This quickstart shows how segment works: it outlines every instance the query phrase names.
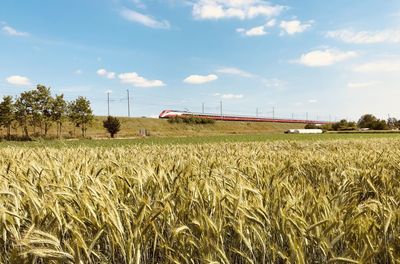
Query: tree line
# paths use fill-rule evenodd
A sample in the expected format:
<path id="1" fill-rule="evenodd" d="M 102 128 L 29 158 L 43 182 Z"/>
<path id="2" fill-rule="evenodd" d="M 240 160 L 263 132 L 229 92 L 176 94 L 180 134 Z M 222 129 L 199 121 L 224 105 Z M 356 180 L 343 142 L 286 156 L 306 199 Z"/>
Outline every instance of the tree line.
<path id="1" fill-rule="evenodd" d="M 387 120 L 379 119 L 371 114 L 366 114 L 361 116 L 358 122 L 353 122 L 343 119 L 338 122 L 331 124 L 325 124 L 320 127 L 314 124 L 307 124 L 305 128 L 307 129 L 314 128 L 321 128 L 328 131 L 341 131 L 362 129 L 377 130 L 391 130 L 400 129 L 400 120 L 392 117 Z"/>
<path id="2" fill-rule="evenodd" d="M 67 101 L 63 94 L 52 96 L 50 89 L 43 85 L 37 85 L 36 89 L 23 92 L 15 98 L 11 96 L 4 96 L 0 104 L 0 126 L 6 129 L 8 138 L 12 138 L 12 128 L 16 129 L 21 128 L 24 137 L 28 138 L 31 136 L 30 131 L 36 136 L 47 136 L 52 125 L 56 125 L 57 137 L 61 137 L 62 133 L 63 125 L 67 121 L 71 122 L 74 126 L 80 128 L 82 136 L 85 137 L 87 129 L 90 124 L 94 119 L 94 115 L 89 100 L 81 96 L 72 101 Z"/>

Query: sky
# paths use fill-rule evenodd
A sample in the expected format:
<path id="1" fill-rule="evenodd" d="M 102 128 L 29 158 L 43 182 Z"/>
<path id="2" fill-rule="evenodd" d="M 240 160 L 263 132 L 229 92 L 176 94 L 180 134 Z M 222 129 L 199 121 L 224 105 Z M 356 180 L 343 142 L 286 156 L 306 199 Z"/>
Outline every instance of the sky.
<path id="1" fill-rule="evenodd" d="M 206 113 L 220 113 L 220 101 L 225 114 L 271 116 L 274 110 L 275 117 L 304 118 L 335 121 L 344 118 L 356 121 L 362 114 L 371 113 L 381 118 L 400 117 L 400 0 L 337 0 L 331 1 L 309 0 L 100 0 L 2 0 L 0 4 L 0 95 L 16 95 L 39 84 L 50 86 L 53 94 L 64 94 L 69 101 L 81 95 L 90 99 L 95 115 L 107 115 L 107 93 L 110 97 L 110 115 L 127 116 L 127 89 L 130 93 L 131 115 L 156 117 L 164 109 L 186 110 L 200 112 L 203 104 Z"/>

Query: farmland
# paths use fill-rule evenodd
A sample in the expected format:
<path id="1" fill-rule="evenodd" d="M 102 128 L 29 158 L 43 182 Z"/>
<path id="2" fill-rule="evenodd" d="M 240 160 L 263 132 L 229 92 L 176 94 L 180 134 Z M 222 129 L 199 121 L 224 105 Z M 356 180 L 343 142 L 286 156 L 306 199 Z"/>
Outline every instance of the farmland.
<path id="1" fill-rule="evenodd" d="M 174 139 L 158 139 L 152 142 L 125 140 L 78 141 L 51 143 L 45 147 L 34 142 L 9 145 L 3 144 L 0 150 L 0 263 L 86 263 L 90 261 L 97 263 L 371 263 L 398 263 L 400 256 L 400 166 L 400 138 L 394 135 L 321 135 L 315 138 L 299 135 L 268 136 L 241 136 L 198 138 L 202 143 L 192 138 Z"/>

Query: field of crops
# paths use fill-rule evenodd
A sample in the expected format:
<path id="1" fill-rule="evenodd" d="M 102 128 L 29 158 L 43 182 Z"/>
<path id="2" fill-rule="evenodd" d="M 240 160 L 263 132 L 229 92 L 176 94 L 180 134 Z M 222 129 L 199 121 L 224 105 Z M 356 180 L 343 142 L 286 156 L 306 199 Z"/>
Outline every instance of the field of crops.
<path id="1" fill-rule="evenodd" d="M 366 140 L 285 141 L 195 144 L 127 145 L 109 148 L 101 147 L 28 148 L 11 146 L 0 148 L 0 263 L 243 263 L 400 263 L 400 140 L 396 138 L 372 138 Z"/>

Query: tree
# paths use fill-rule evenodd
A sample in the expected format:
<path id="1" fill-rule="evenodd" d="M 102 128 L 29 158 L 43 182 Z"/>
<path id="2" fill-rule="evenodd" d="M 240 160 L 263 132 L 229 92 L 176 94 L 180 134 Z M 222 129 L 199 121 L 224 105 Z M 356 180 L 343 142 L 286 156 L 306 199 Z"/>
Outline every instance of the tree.
<path id="1" fill-rule="evenodd" d="M 0 104 L 0 126 L 6 127 L 7 131 L 7 137 L 9 138 L 11 134 L 11 127 L 12 123 L 15 119 L 15 108 L 12 97 L 10 96 L 5 96 L 4 95 L 3 100 Z"/>
<path id="2" fill-rule="evenodd" d="M 23 129 L 23 134 L 24 132 L 25 137 L 29 137 L 28 125 L 33 123 L 33 116 L 34 102 L 33 95 L 32 91 L 25 91 L 27 92 L 22 92 L 15 102 L 15 114 L 16 120 Z"/>
<path id="3" fill-rule="evenodd" d="M 351 130 L 355 130 L 356 128 L 356 123 L 354 122 L 349 122 L 345 119 L 342 119 L 342 120 L 336 123 L 332 124 L 332 129 L 336 131 Z"/>
<path id="4" fill-rule="evenodd" d="M 76 99 L 76 100 L 71 102 L 68 107 L 68 116 L 70 120 L 76 127 L 80 127 L 82 132 L 82 136 L 85 137 L 86 133 L 87 127 L 93 121 L 94 117 L 93 112 L 91 108 L 89 100 L 81 96 Z"/>
<path id="5" fill-rule="evenodd" d="M 400 120 L 395 119 L 397 118 L 390 117 L 389 119 L 388 117 L 387 124 L 388 128 L 391 129 L 396 129 L 400 127 L 399 124 L 400 126 Z"/>
<path id="6" fill-rule="evenodd" d="M 120 131 L 121 127 L 120 121 L 118 118 L 110 116 L 108 116 L 106 120 L 103 121 L 103 127 L 107 129 L 108 133 L 110 133 L 111 138 L 114 138 L 114 135 L 118 133 Z"/>
<path id="7" fill-rule="evenodd" d="M 67 103 L 64 98 L 63 94 L 59 95 L 55 95 L 57 96 L 52 100 L 51 111 L 51 118 L 57 125 L 57 137 L 61 137 L 63 123 L 66 117 L 67 111 Z"/>
<path id="8" fill-rule="evenodd" d="M 33 102 L 33 122 L 34 128 L 38 126 L 44 129 L 44 135 L 46 136 L 51 125 L 52 119 L 52 111 L 53 99 L 51 95 L 50 89 L 43 85 L 38 84 L 36 90 L 32 90 Z"/>
<path id="9" fill-rule="evenodd" d="M 358 123 L 358 127 L 361 128 L 368 128 L 373 129 L 374 123 L 379 120 L 373 115 L 369 114 L 365 114 L 359 119 Z"/>
<path id="10" fill-rule="evenodd" d="M 305 129 L 318 129 L 319 127 L 315 124 L 309 123 L 305 125 Z"/>
<path id="11" fill-rule="evenodd" d="M 387 130 L 388 128 L 388 126 L 385 120 L 378 120 L 373 123 L 371 128 L 375 130 Z"/>

